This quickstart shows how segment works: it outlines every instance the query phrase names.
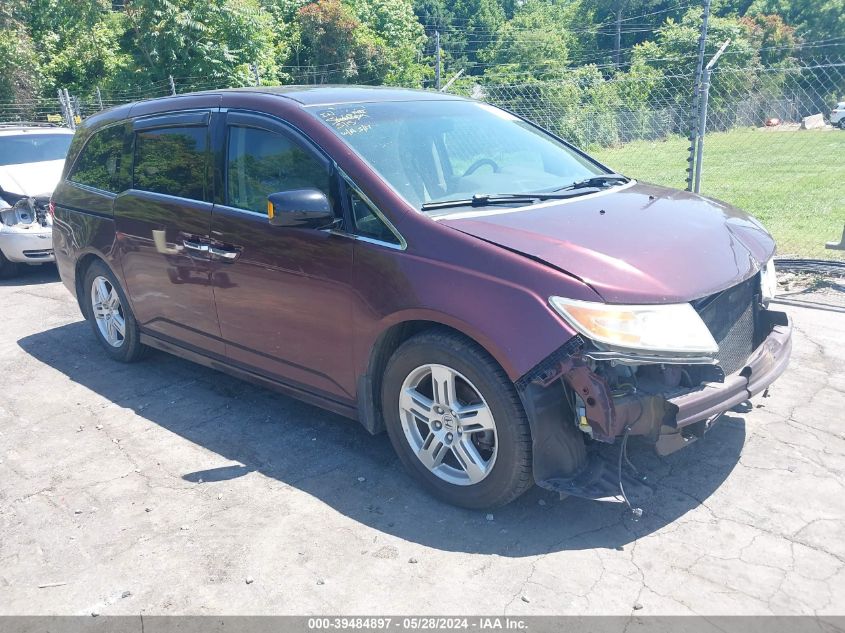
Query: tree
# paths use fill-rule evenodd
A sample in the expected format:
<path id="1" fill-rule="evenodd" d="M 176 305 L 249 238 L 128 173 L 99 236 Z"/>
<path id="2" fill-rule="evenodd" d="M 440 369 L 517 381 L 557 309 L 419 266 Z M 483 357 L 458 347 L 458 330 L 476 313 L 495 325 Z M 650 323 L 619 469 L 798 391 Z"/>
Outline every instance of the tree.
<path id="1" fill-rule="evenodd" d="M 163 82 L 171 74 L 179 85 L 193 88 L 248 85 L 253 81 L 250 65 L 256 64 L 262 77 L 275 81 L 277 73 L 275 58 L 275 34 L 272 16 L 259 5 L 257 0 L 126 0 L 125 10 L 129 28 L 124 46 L 133 52 L 134 68 L 125 79 L 133 85 L 143 85 L 152 82 Z"/>
<path id="2" fill-rule="evenodd" d="M 450 56 L 456 60 L 458 66 L 467 68 L 468 74 L 480 75 L 484 72 L 485 52 L 495 40 L 497 32 L 505 20 L 505 14 L 502 6 L 495 0 L 454 0 L 452 8 L 454 27 L 444 42 L 449 48 Z"/>
<path id="3" fill-rule="evenodd" d="M 351 5 L 357 17 L 373 36 L 373 43 L 381 49 L 379 57 L 382 63 L 376 79 L 389 84 L 398 84 L 418 86 L 429 68 L 419 65 L 419 60 L 425 41 L 424 30 L 416 18 L 410 0 L 351 0 Z"/>
<path id="4" fill-rule="evenodd" d="M 119 39 L 122 32 L 120 16 L 112 12 L 106 0 L 30 0 L 21 4 L 18 12 L 22 21 L 26 24 L 28 37 L 36 56 L 41 77 L 41 89 L 44 94 L 54 95 L 58 87 L 67 88 L 73 92 L 87 93 L 95 86 L 111 79 L 119 67 L 130 58 L 121 52 Z"/>
<path id="5" fill-rule="evenodd" d="M 297 13 L 299 44 L 294 46 L 297 63 L 315 68 L 311 79 L 319 81 L 403 84 L 419 85 L 426 70 L 417 62 L 424 43 L 423 29 L 416 20 L 410 3 L 406 0 L 363 0 L 346 4 L 339 0 L 319 0 L 301 7 Z"/>
<path id="6" fill-rule="evenodd" d="M 550 3 L 543 0 L 527 0 L 517 10 L 512 20 L 506 22 L 500 27 L 496 41 L 490 48 L 487 54 L 492 64 L 486 75 L 499 78 L 515 78 L 519 77 L 548 78 L 563 75 L 571 53 L 579 50 L 579 41 L 573 33 L 579 24 L 583 24 L 586 11 L 581 2 L 565 3 L 559 0 Z"/>
<path id="7" fill-rule="evenodd" d="M 808 56 L 845 56 L 845 40 L 841 39 L 845 31 L 845 0 L 755 0 L 745 13 L 748 17 L 762 14 L 779 16 L 785 23 L 795 28 L 800 37 L 808 41 L 826 42 L 824 46 L 807 49 L 804 54 Z"/>
<path id="8" fill-rule="evenodd" d="M 37 98 L 41 81 L 41 75 L 34 46 L 31 37 L 24 24 L 16 14 L 16 10 L 21 8 L 20 4 L 14 1 L 0 4 L 0 101 L 27 102 Z"/>
<path id="9" fill-rule="evenodd" d="M 296 14 L 302 47 L 297 47 L 298 52 L 297 61 L 303 65 L 314 67 L 313 80 L 318 81 L 317 72 L 321 74 L 319 80 L 343 81 L 358 76 L 360 67 L 369 63 L 369 59 L 375 52 L 360 44 L 358 30 L 362 25 L 351 9 L 339 0 L 320 0 L 301 7 Z"/>

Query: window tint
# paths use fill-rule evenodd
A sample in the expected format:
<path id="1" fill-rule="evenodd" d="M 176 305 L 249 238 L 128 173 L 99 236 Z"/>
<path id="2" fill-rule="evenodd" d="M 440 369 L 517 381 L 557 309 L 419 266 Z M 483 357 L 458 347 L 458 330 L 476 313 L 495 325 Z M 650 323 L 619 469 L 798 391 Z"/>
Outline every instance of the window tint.
<path id="1" fill-rule="evenodd" d="M 206 200 L 206 127 L 192 127 L 151 129 L 138 132 L 135 141 L 134 188 L 159 193 L 198 200 Z"/>
<path id="2" fill-rule="evenodd" d="M 72 182 L 105 191 L 115 193 L 122 189 L 120 185 L 120 172 L 124 141 L 124 125 L 116 125 L 96 132 L 87 142 L 80 153 L 68 178 Z"/>
<path id="3" fill-rule="evenodd" d="M 227 205 L 262 213 L 266 212 L 268 195 L 276 192 L 308 188 L 317 189 L 329 195 L 330 191 L 329 175 L 324 165 L 314 156 L 294 143 L 284 135 L 264 130 L 238 126 L 230 126 L 227 155 Z"/>
<path id="4" fill-rule="evenodd" d="M 368 203 L 353 189 L 350 189 L 351 203 L 356 229 L 356 234 L 392 244 L 399 244 L 399 240 L 383 221 L 374 212 Z"/>

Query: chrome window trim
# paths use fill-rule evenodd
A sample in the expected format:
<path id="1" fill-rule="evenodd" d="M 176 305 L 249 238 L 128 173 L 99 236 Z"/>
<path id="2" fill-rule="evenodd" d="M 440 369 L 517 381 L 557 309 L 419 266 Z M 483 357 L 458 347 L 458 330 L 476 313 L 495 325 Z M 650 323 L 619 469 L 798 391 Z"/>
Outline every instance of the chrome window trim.
<path id="1" fill-rule="evenodd" d="M 187 202 L 212 207 L 216 204 L 212 201 L 200 200 L 193 198 L 158 192 L 135 188 L 127 189 L 115 195 L 116 198 L 131 195 L 141 194 L 159 197 L 178 202 Z"/>
<path id="2" fill-rule="evenodd" d="M 105 196 L 108 197 L 114 198 L 124 192 L 112 192 L 87 185 L 73 181 L 68 179 L 64 181 L 69 185 L 73 187 L 87 192 Z"/>
<path id="3" fill-rule="evenodd" d="M 381 246 L 395 250 L 404 251 L 406 246 L 389 242 L 385 242 L 377 239 L 346 232 L 338 229 L 324 229 L 324 231 L 333 235 L 380 246 Z"/>

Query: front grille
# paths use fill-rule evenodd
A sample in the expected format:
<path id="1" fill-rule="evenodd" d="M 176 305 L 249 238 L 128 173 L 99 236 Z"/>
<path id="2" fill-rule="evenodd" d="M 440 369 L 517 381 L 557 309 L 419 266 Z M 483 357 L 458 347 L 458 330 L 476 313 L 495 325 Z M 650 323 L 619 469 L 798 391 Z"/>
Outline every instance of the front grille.
<path id="1" fill-rule="evenodd" d="M 54 254 L 52 249 L 46 249 L 42 250 L 24 250 L 22 254 L 28 258 L 36 259 L 47 258 Z"/>
<path id="2" fill-rule="evenodd" d="M 693 302 L 693 305 L 710 331 L 720 348 L 715 357 L 727 376 L 741 369 L 746 363 L 754 348 L 756 313 L 756 296 L 759 285 L 758 275 L 727 290 Z"/>

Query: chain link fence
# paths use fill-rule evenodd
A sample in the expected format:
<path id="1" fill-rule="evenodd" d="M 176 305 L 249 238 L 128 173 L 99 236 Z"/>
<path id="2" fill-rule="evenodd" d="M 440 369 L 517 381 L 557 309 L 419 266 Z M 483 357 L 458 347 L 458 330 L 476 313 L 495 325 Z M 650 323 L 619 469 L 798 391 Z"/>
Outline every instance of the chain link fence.
<path id="1" fill-rule="evenodd" d="M 845 62 L 826 60 L 779 68 L 717 68 L 712 72 L 703 151 L 701 193 L 738 205 L 762 220 L 778 240 L 780 253 L 806 257 L 845 258 L 845 251 L 825 249 L 825 242 L 838 241 L 845 225 L 845 174 L 842 161 L 845 154 L 845 114 L 841 123 L 833 112 L 845 98 Z M 687 187 L 688 169 L 692 169 L 690 135 L 695 136 L 694 75 L 667 75 L 656 72 L 606 78 L 596 73 L 573 73 L 572 77 L 551 81 L 464 83 L 452 91 L 482 99 L 530 119 L 584 149 L 618 171 L 645 181 L 681 188 Z"/>
<path id="2" fill-rule="evenodd" d="M 809 61 L 800 65 L 772 68 L 715 67 L 711 77 L 704 143 L 701 192 L 743 208 L 762 220 L 778 240 L 781 254 L 821 258 L 845 258 L 845 250 L 825 250 L 825 242 L 838 241 L 845 225 L 845 179 L 841 162 L 845 151 L 845 129 L 837 129 L 834 108 L 845 99 L 845 60 Z M 618 171 L 645 181 L 680 188 L 686 187 L 691 154 L 690 138 L 695 122 L 694 76 L 647 68 L 607 77 L 594 67 L 582 67 L 559 79 L 514 82 L 459 80 L 448 91 L 488 101 L 526 117 L 579 146 Z M 14 103 L 0 103 L 0 121 L 57 121 L 80 120 L 102 109 L 137 100 L 196 90 L 222 88 L 211 78 L 190 77 L 176 82 L 168 78 L 144 87 L 77 95 L 60 92 L 55 99 L 43 98 Z M 304 72 L 299 79 L 310 82 L 319 74 Z"/>

